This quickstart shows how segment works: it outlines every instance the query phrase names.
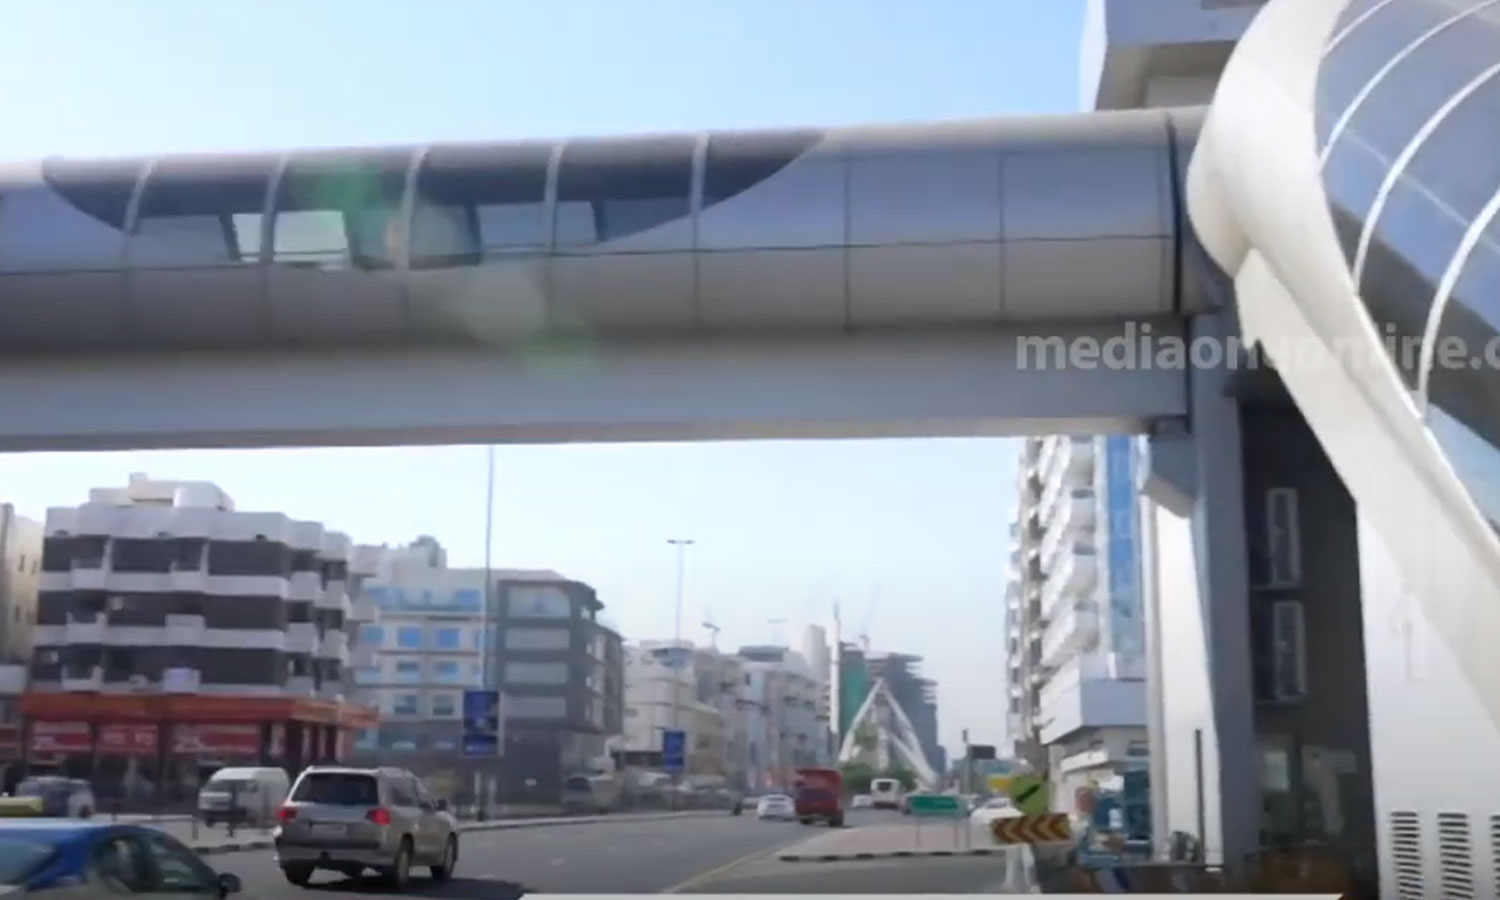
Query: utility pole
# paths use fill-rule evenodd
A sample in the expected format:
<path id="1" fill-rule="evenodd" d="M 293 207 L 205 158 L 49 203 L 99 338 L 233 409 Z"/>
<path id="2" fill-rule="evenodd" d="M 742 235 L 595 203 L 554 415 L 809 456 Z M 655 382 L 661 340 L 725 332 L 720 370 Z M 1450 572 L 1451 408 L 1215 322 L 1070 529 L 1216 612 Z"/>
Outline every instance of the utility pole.
<path id="1" fill-rule="evenodd" d="M 684 658 L 682 643 L 682 614 L 685 590 L 685 560 L 687 548 L 695 544 L 694 539 L 672 538 L 666 542 L 676 549 L 676 588 L 673 650 L 670 658 L 673 660 L 671 686 L 671 714 L 672 730 L 681 731 L 680 715 L 681 669 Z M 682 765 L 686 769 L 688 748 L 684 739 Z M 673 776 L 674 787 L 680 785 L 681 771 Z M 678 803 L 678 791 L 673 791 L 673 809 Z"/>

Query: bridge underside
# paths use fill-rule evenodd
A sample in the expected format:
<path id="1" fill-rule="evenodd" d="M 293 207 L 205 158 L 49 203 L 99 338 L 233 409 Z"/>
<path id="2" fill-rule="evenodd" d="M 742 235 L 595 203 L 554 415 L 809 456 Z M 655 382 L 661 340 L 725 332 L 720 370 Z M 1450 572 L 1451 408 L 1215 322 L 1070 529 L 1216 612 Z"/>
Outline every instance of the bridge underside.
<path id="1" fill-rule="evenodd" d="M 552 344 L 511 351 L 324 349 L 279 353 L 119 354 L 0 358 L 0 449 L 12 451 L 407 444 L 1000 435 L 1076 431 L 1088 433 L 1140 431 L 1153 420 L 1186 414 L 1186 379 L 1180 370 L 1059 364 L 1057 357 L 1028 351 L 1024 341 L 1041 336 L 1088 348 L 1121 334 L 1121 325 L 1075 325 L 978 331 Z M 1157 335 L 1175 330 L 1181 323 L 1156 322 Z"/>

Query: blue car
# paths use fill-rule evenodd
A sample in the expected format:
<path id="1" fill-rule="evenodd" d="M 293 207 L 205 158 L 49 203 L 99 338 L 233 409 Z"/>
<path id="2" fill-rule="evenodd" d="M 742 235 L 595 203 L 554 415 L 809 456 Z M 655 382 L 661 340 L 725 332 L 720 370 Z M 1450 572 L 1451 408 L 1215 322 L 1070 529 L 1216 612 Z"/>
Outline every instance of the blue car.
<path id="1" fill-rule="evenodd" d="M 83 898 L 143 894 L 164 900 L 179 898 L 225 898 L 241 889 L 236 875 L 216 873 L 185 845 L 159 830 L 135 825 L 69 820 L 32 819 L 0 821 L 0 896 L 15 891 L 27 897 Z"/>

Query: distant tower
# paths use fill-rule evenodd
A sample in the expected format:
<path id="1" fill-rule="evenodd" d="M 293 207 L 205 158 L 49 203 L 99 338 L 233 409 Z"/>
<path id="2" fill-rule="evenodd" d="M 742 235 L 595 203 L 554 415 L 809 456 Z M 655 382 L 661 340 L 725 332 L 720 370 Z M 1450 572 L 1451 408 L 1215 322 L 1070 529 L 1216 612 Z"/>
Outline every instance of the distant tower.
<path id="1" fill-rule="evenodd" d="M 831 657 L 826 630 L 821 625 L 809 624 L 803 630 L 800 651 L 812 670 L 813 675 L 821 685 L 826 685 L 831 677 Z"/>

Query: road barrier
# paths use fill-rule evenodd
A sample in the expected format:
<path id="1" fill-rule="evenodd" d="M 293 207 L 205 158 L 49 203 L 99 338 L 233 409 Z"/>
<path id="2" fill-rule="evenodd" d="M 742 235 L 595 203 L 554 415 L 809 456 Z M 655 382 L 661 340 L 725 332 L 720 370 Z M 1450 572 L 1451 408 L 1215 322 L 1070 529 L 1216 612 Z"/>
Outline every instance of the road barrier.
<path id="1" fill-rule="evenodd" d="M 1072 838 L 1071 822 L 1067 814 L 1055 813 L 1021 816 L 995 819 L 989 827 L 996 843 L 1004 845 L 1054 843 L 1069 842 Z"/>

